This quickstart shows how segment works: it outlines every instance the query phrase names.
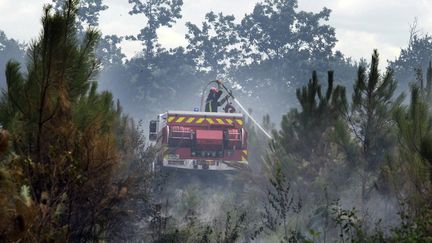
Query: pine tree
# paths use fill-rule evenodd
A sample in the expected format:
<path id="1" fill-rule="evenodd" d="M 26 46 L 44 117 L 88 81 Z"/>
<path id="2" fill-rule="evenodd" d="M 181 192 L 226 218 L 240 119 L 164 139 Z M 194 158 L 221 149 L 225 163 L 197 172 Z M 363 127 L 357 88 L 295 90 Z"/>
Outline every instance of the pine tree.
<path id="1" fill-rule="evenodd" d="M 394 94 L 397 84 L 393 77 L 393 72 L 389 67 L 382 77 L 378 68 L 379 62 L 379 55 L 376 49 L 374 50 L 369 70 L 364 66 L 360 66 L 357 73 L 357 79 L 355 82 L 350 113 L 346 116 L 349 126 L 355 137 L 355 142 L 359 147 L 359 152 L 355 158 L 353 164 L 359 169 L 361 184 L 361 197 L 363 204 L 372 190 L 377 182 L 372 178 L 376 178 L 380 172 L 379 168 L 384 164 L 386 156 L 394 150 L 396 141 L 392 119 L 392 114 L 396 107 L 404 100 L 402 95 L 395 99 Z"/>
<path id="2" fill-rule="evenodd" d="M 357 79 L 354 85 L 354 92 L 352 98 L 351 114 L 348 118 L 352 129 L 362 148 L 363 154 L 366 161 L 366 170 L 371 171 L 377 169 L 379 165 L 383 160 L 386 153 L 393 144 L 391 120 L 391 115 L 393 110 L 402 100 L 401 95 L 396 101 L 393 97 L 397 84 L 393 77 L 393 71 L 389 68 L 382 78 L 378 69 L 379 59 L 378 50 L 374 50 L 370 67 L 368 74 L 365 67 L 361 66 L 358 70 Z"/>
<path id="3" fill-rule="evenodd" d="M 432 62 L 429 62 L 429 65 L 427 69 L 426 78 L 426 84 L 425 91 L 426 101 L 430 104 L 432 101 Z"/>
<path id="4" fill-rule="evenodd" d="M 18 172 L 14 182 L 20 188 L 29 188 L 30 206 L 38 208 L 33 222 L 24 221 L 23 225 L 33 225 L 21 235 L 21 240 L 30 235 L 37 241 L 97 241 L 111 227 L 116 223 L 116 215 L 120 212 L 113 207 L 121 198 L 121 193 L 113 184 L 115 168 L 119 166 L 117 145 L 114 136 L 116 121 L 120 119 L 114 104 L 112 95 L 108 92 L 98 93 L 94 79 L 99 67 L 94 53 L 100 34 L 95 30 L 89 28 L 81 42 L 77 39 L 76 30 L 77 0 L 67 0 L 62 11 L 53 11 L 50 6 L 45 7 L 42 22 L 42 31 L 40 37 L 29 47 L 27 73 L 20 72 L 20 64 L 10 60 L 6 68 L 7 90 L 1 98 L 0 109 L 0 123 L 10 132 L 11 150 L 15 155 L 8 164 L 10 170 Z"/>
<path id="5" fill-rule="evenodd" d="M 338 122 L 342 121 L 342 116 L 347 108 L 347 105 L 344 86 L 334 85 L 333 73 L 331 70 L 328 74 L 327 90 L 323 93 L 315 71 L 307 85 L 302 88 L 297 90 L 297 98 L 300 104 L 300 108 L 291 111 L 283 117 L 280 131 L 274 133 L 274 139 L 270 145 L 270 152 L 266 158 L 267 162 L 274 167 L 275 163 L 279 163 L 286 176 L 297 178 L 299 182 L 310 185 L 319 179 L 323 181 L 325 177 L 323 168 L 327 167 L 328 163 L 335 163 L 331 157 L 336 153 L 340 153 L 333 148 L 336 144 L 332 137 Z M 339 170 L 343 169 L 339 166 Z"/>
<path id="6" fill-rule="evenodd" d="M 401 187 L 410 187 L 408 201 L 414 214 L 422 213 L 418 210 L 430 201 L 432 195 L 424 192 L 430 191 L 430 186 L 432 182 L 432 158 L 431 154 L 432 148 L 432 116 L 429 110 L 429 106 L 419 87 L 413 86 L 411 92 L 411 101 L 409 107 L 401 106 L 394 111 L 394 119 L 398 128 L 399 146 L 399 163 L 396 169 L 396 173 L 400 175 L 397 183 Z"/>
<path id="7" fill-rule="evenodd" d="M 275 141 L 281 145 L 287 153 L 297 154 L 298 157 L 308 159 L 311 154 L 319 148 L 319 144 L 327 129 L 332 126 L 341 116 L 347 105 L 344 86 L 338 86 L 334 87 L 333 72 L 329 71 L 328 78 L 327 89 L 325 95 L 322 94 L 321 87 L 318 80 L 316 72 L 313 72 L 312 79 L 310 79 L 308 85 L 300 89 L 297 89 L 297 98 L 300 104 L 301 110 L 294 109 L 283 117 L 280 131 Z"/>

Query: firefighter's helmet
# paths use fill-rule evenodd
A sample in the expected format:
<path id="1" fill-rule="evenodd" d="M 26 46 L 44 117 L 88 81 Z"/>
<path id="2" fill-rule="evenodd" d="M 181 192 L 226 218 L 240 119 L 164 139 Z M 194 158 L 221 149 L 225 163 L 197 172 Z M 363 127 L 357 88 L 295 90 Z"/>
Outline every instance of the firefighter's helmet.
<path id="1" fill-rule="evenodd" d="M 218 89 L 215 87 L 211 87 L 210 92 L 211 93 L 218 93 Z"/>

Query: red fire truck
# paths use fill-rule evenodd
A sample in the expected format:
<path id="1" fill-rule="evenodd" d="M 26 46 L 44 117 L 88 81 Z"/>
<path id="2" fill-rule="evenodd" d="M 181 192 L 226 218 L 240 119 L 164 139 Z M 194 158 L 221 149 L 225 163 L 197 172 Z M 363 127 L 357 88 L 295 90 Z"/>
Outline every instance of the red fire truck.
<path id="1" fill-rule="evenodd" d="M 158 115 L 157 119 L 150 122 L 150 141 L 154 141 L 159 150 L 155 163 L 156 166 L 164 168 L 171 168 L 197 170 L 229 171 L 247 167 L 248 163 L 247 133 L 244 127 L 244 119 L 243 114 L 239 113 L 197 112 L 173 111 L 168 112 Z"/>

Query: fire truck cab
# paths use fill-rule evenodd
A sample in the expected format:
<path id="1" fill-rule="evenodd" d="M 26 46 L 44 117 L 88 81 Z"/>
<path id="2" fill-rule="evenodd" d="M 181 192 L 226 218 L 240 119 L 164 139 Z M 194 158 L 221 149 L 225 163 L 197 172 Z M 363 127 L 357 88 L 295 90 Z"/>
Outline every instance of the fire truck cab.
<path id="1" fill-rule="evenodd" d="M 168 111 L 168 112 L 158 115 L 156 120 L 150 121 L 149 140 L 154 142 L 159 151 L 156 157 L 155 165 L 164 168 L 172 168 L 194 170 L 230 171 L 245 168 L 248 164 L 247 157 L 248 153 L 247 146 L 247 133 L 244 127 L 244 118 L 242 113 L 222 113 L 200 112 L 174 111 Z"/>

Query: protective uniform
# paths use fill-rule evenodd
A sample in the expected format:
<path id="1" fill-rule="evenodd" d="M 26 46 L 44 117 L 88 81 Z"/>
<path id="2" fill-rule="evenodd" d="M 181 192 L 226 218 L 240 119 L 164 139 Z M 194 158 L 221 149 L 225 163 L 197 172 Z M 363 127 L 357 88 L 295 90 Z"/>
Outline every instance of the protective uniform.
<path id="1" fill-rule="evenodd" d="M 210 91 L 206 100 L 205 111 L 206 112 L 218 112 L 218 106 L 222 105 L 222 104 L 218 102 L 218 101 L 221 96 L 223 92 L 214 87 L 213 86 L 210 90 Z"/>

